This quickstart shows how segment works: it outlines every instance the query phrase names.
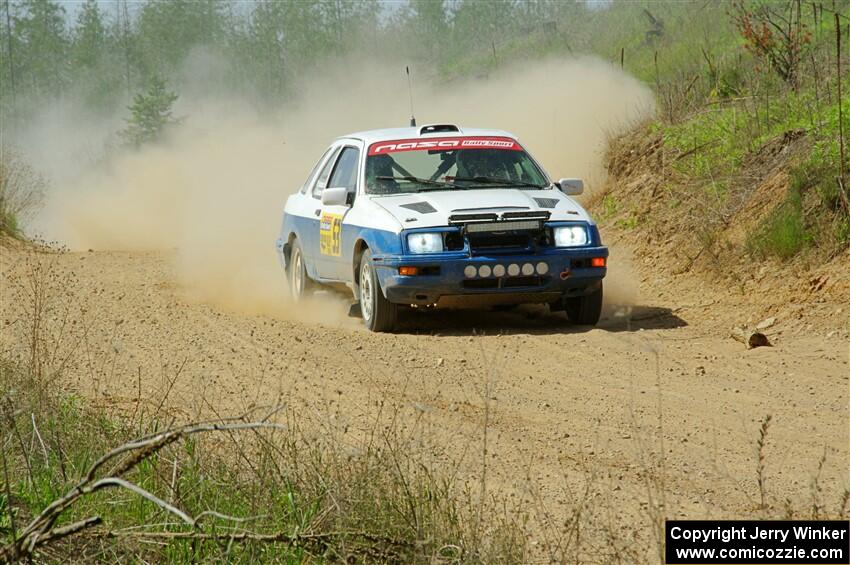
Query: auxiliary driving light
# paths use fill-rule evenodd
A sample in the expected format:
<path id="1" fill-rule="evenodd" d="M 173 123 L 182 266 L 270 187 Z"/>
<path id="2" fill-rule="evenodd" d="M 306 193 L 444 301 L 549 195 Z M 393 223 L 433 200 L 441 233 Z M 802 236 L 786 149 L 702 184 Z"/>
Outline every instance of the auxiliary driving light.
<path id="1" fill-rule="evenodd" d="M 506 271 L 505 267 L 503 265 L 499 264 L 493 267 L 493 275 L 497 277 L 502 277 L 505 275 Z"/>
<path id="2" fill-rule="evenodd" d="M 465 267 L 464 271 L 464 275 L 468 278 L 473 278 L 477 275 L 477 271 L 476 267 L 472 265 L 469 265 Z"/>
<path id="3" fill-rule="evenodd" d="M 513 276 L 517 276 L 520 272 L 520 268 L 518 264 L 510 264 L 507 269 L 508 275 Z"/>
<path id="4" fill-rule="evenodd" d="M 526 276 L 531 276 L 534 272 L 534 266 L 530 263 L 525 263 L 522 267 L 522 274 Z"/>
<path id="5" fill-rule="evenodd" d="M 478 274 L 479 272 L 479 276 L 484 277 L 489 277 L 491 274 L 491 267 L 487 265 L 482 265 L 479 269 Z"/>
<path id="6" fill-rule="evenodd" d="M 548 272 L 549 268 L 548 264 L 544 262 L 539 262 L 536 266 L 536 271 L 538 275 L 544 275 Z"/>

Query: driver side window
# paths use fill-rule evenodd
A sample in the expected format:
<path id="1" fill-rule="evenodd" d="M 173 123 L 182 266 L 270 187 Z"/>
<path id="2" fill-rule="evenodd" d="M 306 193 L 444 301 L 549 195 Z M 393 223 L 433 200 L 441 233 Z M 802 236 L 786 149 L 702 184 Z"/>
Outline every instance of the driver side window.
<path id="1" fill-rule="evenodd" d="M 332 146 L 323 153 L 321 157 L 316 163 L 302 186 L 299 190 L 302 194 L 306 193 L 309 188 L 313 185 L 313 182 L 318 174 L 321 167 L 325 161 L 326 158 L 331 154 L 334 149 Z"/>
<path id="2" fill-rule="evenodd" d="M 356 147 L 346 146 L 341 152 L 328 185 L 333 188 L 341 187 L 345 187 L 350 194 L 356 191 L 359 156 L 359 151 Z"/>
<path id="3" fill-rule="evenodd" d="M 335 163 L 337 161 L 336 157 L 339 151 L 339 148 L 335 148 L 322 169 L 315 182 L 312 189 L 312 196 L 317 199 L 320 199 L 322 191 L 328 186 L 328 180 Z"/>

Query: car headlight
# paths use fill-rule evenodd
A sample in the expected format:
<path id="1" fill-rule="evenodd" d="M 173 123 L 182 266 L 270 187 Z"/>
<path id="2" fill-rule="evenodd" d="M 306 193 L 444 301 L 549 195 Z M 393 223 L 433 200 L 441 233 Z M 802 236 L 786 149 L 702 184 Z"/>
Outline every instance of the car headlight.
<path id="1" fill-rule="evenodd" d="M 411 253 L 417 254 L 428 253 L 437 253 L 443 251 L 443 243 L 441 233 L 414 233 L 407 236 L 408 247 Z"/>
<path id="2" fill-rule="evenodd" d="M 582 226 L 566 226 L 562 227 L 556 227 L 553 229 L 554 233 L 555 245 L 559 247 L 568 247 L 586 245 L 588 242 L 588 232 L 586 227 Z"/>

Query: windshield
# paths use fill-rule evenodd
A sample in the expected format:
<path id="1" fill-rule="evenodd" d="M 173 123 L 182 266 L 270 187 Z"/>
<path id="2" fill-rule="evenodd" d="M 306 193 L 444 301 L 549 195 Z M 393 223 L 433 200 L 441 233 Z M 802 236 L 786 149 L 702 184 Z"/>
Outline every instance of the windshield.
<path id="1" fill-rule="evenodd" d="M 370 146 L 366 164 L 366 192 L 372 194 L 391 194 L 440 190 L 464 190 L 480 188 L 519 188 L 534 189 L 545 188 L 549 184 L 544 174 L 516 141 L 505 137 L 452 137 L 386 141 L 375 143 Z"/>

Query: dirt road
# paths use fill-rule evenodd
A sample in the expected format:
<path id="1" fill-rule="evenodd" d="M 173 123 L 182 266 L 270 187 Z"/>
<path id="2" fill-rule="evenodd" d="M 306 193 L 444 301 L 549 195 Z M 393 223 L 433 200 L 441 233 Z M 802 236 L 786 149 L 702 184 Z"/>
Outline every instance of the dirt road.
<path id="1" fill-rule="evenodd" d="M 252 404 L 287 403 L 292 409 L 352 431 L 364 426 L 382 400 L 397 401 L 405 413 L 420 417 L 420 423 L 465 481 L 477 484 L 485 468 L 489 487 L 510 497 L 527 497 L 530 489 L 556 513 L 566 508 L 576 487 L 592 476 L 623 512 L 645 510 L 648 469 L 662 462 L 667 516 L 731 516 L 754 510 L 758 496 L 756 484 L 756 441 L 761 418 L 773 415 L 765 451 L 767 484 L 772 495 L 808 507 L 819 460 L 826 454 L 816 496 L 832 510 L 839 504 L 840 493 L 848 484 L 848 360 L 847 305 L 824 303 L 811 306 L 821 325 L 778 318 L 768 332 L 775 346 L 748 351 L 729 337 L 729 324 L 746 314 L 746 299 L 637 270 L 638 298 L 630 310 L 613 306 L 597 329 L 581 330 L 542 310 L 464 314 L 450 312 L 413 316 L 415 324 L 395 335 L 370 334 L 360 328 L 359 321 L 342 318 L 328 325 L 224 311 L 212 305 L 193 303 L 176 283 L 169 253 L 87 252 L 56 255 L 48 279 L 58 298 L 48 310 L 52 331 L 77 350 L 62 385 L 119 411 L 140 399 L 162 399 L 182 419 L 205 412 L 235 413 Z M 26 269 L 22 251 L 3 249 L 3 348 L 22 348 L 20 309 L 26 305 L 19 291 Z M 482 465 L 485 420 L 487 424 L 487 466 Z"/>

